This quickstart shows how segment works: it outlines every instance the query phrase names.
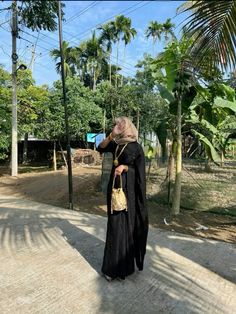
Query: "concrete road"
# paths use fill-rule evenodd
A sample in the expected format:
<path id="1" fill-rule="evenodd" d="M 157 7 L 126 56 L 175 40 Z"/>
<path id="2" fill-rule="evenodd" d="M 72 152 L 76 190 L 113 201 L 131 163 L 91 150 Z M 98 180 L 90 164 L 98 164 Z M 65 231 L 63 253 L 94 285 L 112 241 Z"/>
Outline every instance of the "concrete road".
<path id="1" fill-rule="evenodd" d="M 31 313 L 65 314 L 70 313 L 80 314 L 97 313 L 143 314 L 176 313 L 182 314 L 199 313 L 227 313 L 231 314 L 236 313 L 236 245 L 202 239 L 156 229 L 150 228 L 144 272 L 137 272 L 122 282 L 116 281 L 109 283 L 100 274 L 100 269 L 103 253 L 106 225 L 106 219 L 99 216 L 67 210 L 31 201 L 8 197 L 0 196 L 0 242 L 1 246 L 0 263 L 0 314 Z"/>

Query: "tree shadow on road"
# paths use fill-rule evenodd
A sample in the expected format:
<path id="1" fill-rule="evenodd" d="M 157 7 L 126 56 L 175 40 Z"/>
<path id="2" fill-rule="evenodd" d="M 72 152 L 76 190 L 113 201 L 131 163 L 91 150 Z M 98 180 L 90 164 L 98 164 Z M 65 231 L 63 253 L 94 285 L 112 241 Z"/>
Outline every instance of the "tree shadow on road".
<path id="1" fill-rule="evenodd" d="M 229 291 L 225 290 L 226 282 L 223 278 L 234 281 L 230 274 L 234 268 L 235 247 L 228 244 L 225 252 L 221 250 L 225 244 L 207 240 L 193 238 L 179 234 L 151 228 L 149 235 L 144 271 L 135 273 L 122 282 L 115 281 L 110 283 L 106 282 L 104 278 L 98 275 L 93 287 L 99 297 L 99 304 L 93 313 L 199 313 L 226 313 L 227 300 L 231 297 Z M 35 246 L 40 249 L 59 248 L 67 242 L 79 254 L 78 259 L 82 256 L 92 269 L 99 273 L 103 254 L 106 220 L 99 216 L 62 210 L 58 208 L 27 201 L 24 207 L 24 200 L 4 199 L 0 201 L 0 242 L 3 250 L 9 250 L 13 255 L 25 248 L 29 253 Z M 231 255 L 231 259 L 226 259 L 226 254 Z M 218 285 L 210 283 L 216 280 Z M 231 282 L 226 283 L 231 287 Z M 60 258 L 60 251 L 57 257 Z M 80 271 L 75 268 L 75 272 Z M 212 258 L 215 262 L 211 263 Z M 221 277 L 214 274 L 218 273 Z"/>

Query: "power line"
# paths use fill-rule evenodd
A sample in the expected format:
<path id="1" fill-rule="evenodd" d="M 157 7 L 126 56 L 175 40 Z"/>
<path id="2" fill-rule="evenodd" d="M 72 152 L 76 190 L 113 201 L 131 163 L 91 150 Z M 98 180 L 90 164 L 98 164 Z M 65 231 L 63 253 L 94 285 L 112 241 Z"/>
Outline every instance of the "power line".
<path id="1" fill-rule="evenodd" d="M 76 41 L 71 39 L 74 38 L 77 40 L 82 40 L 82 38 L 78 36 L 80 36 L 85 35 L 82 37 L 86 36 L 85 34 L 92 30 L 97 28 L 99 26 L 108 21 L 109 21 L 118 15 L 122 14 L 123 13 L 131 13 L 150 3 L 154 1 L 155 0 L 151 0 L 151 1 L 144 2 L 146 1 L 141 1 L 131 6 L 124 10 L 123 10 L 116 14 L 108 18 L 92 27 L 82 32 L 77 35 L 73 35 L 73 36 L 65 40 L 69 42 L 74 42 Z M 142 3 L 145 2 L 141 7 L 140 5 L 139 7 L 134 9 L 134 7 L 135 7 Z M 71 35 L 69 32 L 63 31 L 63 33 L 70 35 Z M 49 37 L 50 39 L 52 38 L 46 35 L 45 36 L 45 37 Z M 130 11 L 130 9 L 133 9 L 133 10 Z M 46 55 L 46 53 L 43 55 L 42 56 Z"/>
<path id="2" fill-rule="evenodd" d="M 90 5 L 77 13 L 69 18 L 64 24 L 65 25 L 72 21 L 86 12 L 90 9 L 92 8 L 101 2 L 102 1 L 93 1 Z"/>
<path id="3" fill-rule="evenodd" d="M 146 2 L 140 6 L 139 5 L 145 1 L 140 1 L 140 2 L 133 5 L 124 10 L 123 10 L 109 18 L 82 32 L 78 35 L 70 37 L 67 41 L 75 41 L 77 39 L 82 39 L 78 36 L 84 35 L 95 28 L 96 28 L 102 24 L 110 20 L 116 16 L 120 14 L 125 13 L 129 14 L 135 11 L 152 2 L 154 0 Z M 65 24 L 67 24 L 76 18 L 80 16 L 90 9 L 102 1 L 95 1 L 92 3 L 87 7 L 83 10 L 70 17 Z M 119 65 L 131 72 L 131 71 L 136 72 L 136 71 L 124 65 L 125 64 L 133 68 L 134 66 L 131 64 L 122 60 L 118 59 L 119 61 Z M 52 50 L 39 45 L 37 46 L 44 50 L 48 52 L 44 54 L 41 54 L 41 57 L 45 55 Z M 38 38 L 34 35 L 29 33 L 23 30 L 20 31 L 24 32 L 27 35 L 36 39 Z M 57 42 L 57 40 L 45 34 L 41 33 L 44 37 L 48 38 Z M 27 39 L 20 36 L 19 37 L 19 38 L 30 43 L 33 45 L 35 44 L 33 43 Z M 41 38 L 38 40 L 44 42 L 49 46 L 49 42 Z M 65 34 L 72 35 L 68 32 L 64 31 Z M 9 32 L 11 32 L 7 30 L 2 27 L 5 31 Z M 111 56 L 114 60 L 117 57 Z M 7 21 L 3 23 L 5 24 Z M 72 40 L 72 38 L 76 39 Z M 52 45 L 52 47 L 56 47 Z M 125 74 L 124 70 L 123 71 Z"/>
<path id="4" fill-rule="evenodd" d="M 135 73 L 136 71 L 123 65 L 124 64 L 130 65 L 132 67 L 134 66 L 126 62 L 122 61 L 119 58 L 118 60 L 119 62 L 118 67 L 119 65 L 121 66 L 125 69 L 131 72 L 133 72 Z M 21 36 L 18 36 L 18 38 L 31 44 L 32 45 L 34 45 L 35 44 L 31 41 Z M 37 40 L 38 38 L 38 37 L 23 30 L 19 30 L 22 32 L 28 35 Z M 38 43 L 37 46 L 41 48 L 50 52 L 51 50 L 42 46 L 41 47 Z M 115 56 L 111 56 L 111 57 L 113 60 L 117 58 Z M 42 55 L 36 54 L 37 55 L 40 57 L 43 57 L 45 54 Z M 7 30 L 3 28 L 5 31 L 9 32 L 11 32 Z M 123 69 L 122 71 L 125 73 L 125 72 Z"/>
<path id="5" fill-rule="evenodd" d="M 10 58 L 12 57 L 6 52 L 2 46 L 0 46 L 0 47 L 5 55 L 6 55 Z"/>
<path id="6" fill-rule="evenodd" d="M 94 1 L 94 2 L 85 8 L 69 18 L 64 25 L 65 25 L 72 21 L 86 12 L 90 9 L 92 8 L 101 2 L 103 1 Z M 41 33 L 41 35 L 43 35 L 45 37 L 55 41 L 58 42 L 58 40 L 48 35 Z M 70 36 L 70 33 L 63 31 L 63 33 L 68 33 Z M 45 42 L 48 44 L 48 42 L 44 41 Z"/>
<path id="7" fill-rule="evenodd" d="M 11 21 L 10 20 L 9 18 L 8 20 L 3 22 L 3 23 L 0 24 L 0 27 L 5 24 Z"/>
<path id="8" fill-rule="evenodd" d="M 27 51 L 29 48 L 29 47 L 27 44 L 22 50 L 21 54 L 20 52 L 18 52 L 19 58 L 19 59 L 23 59 L 23 58 L 27 52 Z"/>
<path id="9" fill-rule="evenodd" d="M 8 10 L 12 9 L 11 8 L 11 6 L 8 7 L 1 9 L 0 8 L 0 12 Z"/>
<path id="10" fill-rule="evenodd" d="M 8 30 L 1 25 L 0 26 L 3 30 L 7 32 L 11 32 L 12 31 Z"/>
<path id="11" fill-rule="evenodd" d="M 25 34 L 34 38 L 37 40 L 38 40 L 38 39 L 38 37 L 32 34 L 31 34 L 28 32 L 21 29 L 19 30 L 24 33 L 25 33 Z M 37 44 L 39 47 L 45 50 L 50 52 L 52 50 L 45 47 L 41 46 Z M 41 39 L 39 39 L 39 40 L 40 40 L 48 44 L 49 43 Z M 19 38 L 21 38 L 20 35 Z"/>
<path id="12" fill-rule="evenodd" d="M 100 25 L 110 20 L 116 16 L 123 13 L 128 13 L 128 14 L 133 12 L 148 4 L 150 4 L 152 1 L 145 2 L 142 6 L 136 7 L 140 4 L 144 2 L 145 1 L 140 1 L 140 2 L 136 4 L 131 6 L 128 8 L 124 10 L 123 10 L 117 14 L 116 14 L 100 23 L 95 25 L 95 26 L 85 31 L 84 31 L 77 36 L 85 34 L 89 31 L 90 31 L 95 28 L 96 28 Z M 124 66 L 123 64 L 126 64 L 132 67 L 133 68 L 134 66 L 126 62 L 122 61 L 119 58 L 119 63 L 122 67 L 127 69 L 130 71 L 136 72 L 135 70 L 131 70 Z M 44 34 L 42 36 L 49 37 L 51 40 L 52 38 Z M 67 33 L 69 32 L 64 31 L 65 34 L 69 34 L 71 33 Z M 46 53 L 41 56 L 42 57 L 46 55 Z M 76 36 L 77 39 L 82 39 L 80 38 Z M 65 40 L 68 41 L 72 41 L 69 39 Z M 70 38 L 75 38 L 75 36 L 73 36 Z M 74 41 L 73 39 L 72 42 Z M 114 56 L 113 58 L 115 58 Z M 134 8 L 135 7 L 137 8 Z"/>
<path id="13" fill-rule="evenodd" d="M 119 12 L 119 13 L 112 16 L 99 23 L 92 27 L 82 32 L 75 36 L 74 35 L 70 38 L 66 40 L 68 41 L 72 41 L 73 42 L 72 38 L 78 39 L 82 39 L 78 36 L 80 36 L 84 35 L 83 38 L 85 35 L 85 34 L 92 30 L 97 28 L 99 26 L 111 20 L 117 16 L 123 13 L 127 13 L 128 14 L 139 9 L 144 6 L 148 4 L 153 1 L 148 1 L 141 6 L 133 10 L 129 11 L 129 9 L 133 8 L 138 5 L 144 2 L 145 1 L 141 1 L 134 5 L 133 5 L 126 9 Z M 64 31 L 65 34 L 69 34 L 69 33 Z"/>

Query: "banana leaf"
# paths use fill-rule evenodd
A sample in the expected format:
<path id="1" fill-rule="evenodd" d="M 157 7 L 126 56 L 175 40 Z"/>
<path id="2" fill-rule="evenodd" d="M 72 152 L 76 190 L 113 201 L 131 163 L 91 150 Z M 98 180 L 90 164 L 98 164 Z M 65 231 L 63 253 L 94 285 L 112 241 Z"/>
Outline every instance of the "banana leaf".
<path id="1" fill-rule="evenodd" d="M 209 150 L 211 155 L 212 160 L 217 163 L 221 162 L 221 160 L 220 155 L 219 155 L 214 147 L 210 141 L 202 134 L 194 130 L 191 131 L 199 138 L 199 140 L 205 144 Z"/>
<path id="2" fill-rule="evenodd" d="M 174 96 L 173 96 L 172 92 L 169 91 L 171 90 L 169 90 L 164 86 L 161 84 L 157 84 L 157 87 L 159 91 L 162 98 L 168 101 L 168 103 L 169 103 L 175 100 Z"/>
<path id="3" fill-rule="evenodd" d="M 162 162 L 164 162 L 166 160 L 167 156 L 166 147 L 167 131 L 167 127 L 166 122 L 161 122 L 155 131 L 155 132 L 159 140 L 162 150 Z"/>
<path id="4" fill-rule="evenodd" d="M 235 113 L 236 113 L 236 101 L 234 101 L 234 102 L 223 99 L 220 97 L 216 97 L 214 101 L 214 103 L 213 107 L 216 108 L 225 108 L 229 109 Z"/>

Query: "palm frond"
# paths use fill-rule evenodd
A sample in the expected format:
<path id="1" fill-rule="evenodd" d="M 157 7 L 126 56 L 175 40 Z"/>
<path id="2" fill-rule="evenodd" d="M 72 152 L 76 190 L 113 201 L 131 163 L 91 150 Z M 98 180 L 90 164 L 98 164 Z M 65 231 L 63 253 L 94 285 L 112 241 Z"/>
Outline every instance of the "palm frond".
<path id="1" fill-rule="evenodd" d="M 236 1 L 232 0 L 210 1 L 205 1 L 201 0 L 188 3 L 186 8 L 181 10 L 184 12 L 191 10 L 192 12 L 187 19 L 187 23 L 184 27 L 187 32 L 187 34 L 194 38 L 194 42 L 192 48 L 200 60 L 204 58 L 204 54 L 213 55 L 212 62 L 219 64 L 222 68 L 235 67 L 236 63 Z"/>

